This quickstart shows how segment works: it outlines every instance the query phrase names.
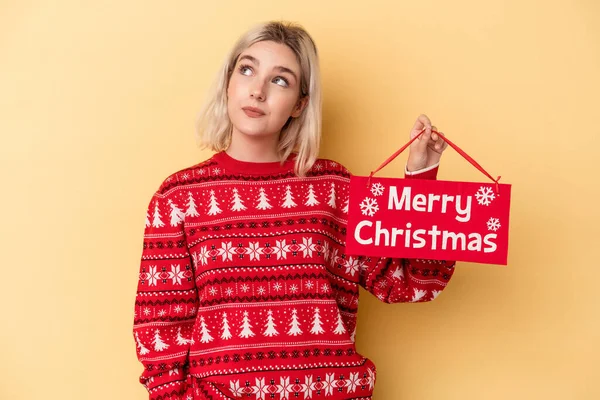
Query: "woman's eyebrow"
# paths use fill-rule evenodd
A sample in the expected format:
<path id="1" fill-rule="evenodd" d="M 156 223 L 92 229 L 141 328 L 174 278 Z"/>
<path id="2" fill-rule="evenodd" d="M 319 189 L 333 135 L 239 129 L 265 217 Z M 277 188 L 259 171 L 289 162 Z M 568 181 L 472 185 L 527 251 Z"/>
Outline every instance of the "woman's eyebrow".
<path id="1" fill-rule="evenodd" d="M 281 66 L 277 66 L 273 68 L 282 72 L 286 72 L 291 74 L 297 82 L 297 76 L 294 71 L 286 67 Z M 256 64 L 256 65 L 260 65 L 260 61 L 254 57 L 250 55 L 244 55 L 240 56 L 239 61 L 246 59 Z"/>

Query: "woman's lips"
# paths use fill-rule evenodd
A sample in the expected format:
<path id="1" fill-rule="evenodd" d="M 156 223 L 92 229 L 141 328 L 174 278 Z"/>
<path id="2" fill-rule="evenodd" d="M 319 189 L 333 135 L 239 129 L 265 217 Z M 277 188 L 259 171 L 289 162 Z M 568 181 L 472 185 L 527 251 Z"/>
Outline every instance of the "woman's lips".
<path id="1" fill-rule="evenodd" d="M 252 118 L 257 118 L 261 117 L 265 115 L 264 113 L 258 112 L 248 108 L 244 108 L 243 110 L 246 115 Z"/>

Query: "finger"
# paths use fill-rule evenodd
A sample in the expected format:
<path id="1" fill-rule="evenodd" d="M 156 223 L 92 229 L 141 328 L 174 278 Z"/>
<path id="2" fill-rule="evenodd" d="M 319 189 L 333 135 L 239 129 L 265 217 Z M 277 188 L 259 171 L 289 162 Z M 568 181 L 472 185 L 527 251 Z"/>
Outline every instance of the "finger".
<path id="1" fill-rule="evenodd" d="M 443 132 L 439 132 L 439 139 L 436 143 L 436 149 L 440 151 L 441 152 L 445 150 L 448 145 L 447 141 L 442 137 L 444 136 Z"/>
<path id="2" fill-rule="evenodd" d="M 423 114 L 417 118 L 417 119 L 412 129 L 413 132 L 420 132 L 424 128 L 426 129 L 425 134 L 426 132 L 429 136 L 431 133 L 431 122 L 427 116 Z"/>
<path id="3" fill-rule="evenodd" d="M 426 130 L 425 134 L 426 132 L 427 139 L 429 138 L 431 134 L 432 126 L 430 119 L 424 114 L 421 114 L 418 119 L 420 120 L 423 126 Z"/>
<path id="4" fill-rule="evenodd" d="M 438 137 L 437 131 L 437 127 L 433 126 L 431 127 L 432 131 L 431 138 L 433 141 L 437 141 Z"/>
<path id="5" fill-rule="evenodd" d="M 432 143 L 431 136 L 431 128 L 424 127 L 427 128 L 419 138 L 418 148 L 423 151 L 426 151 L 427 147 Z"/>

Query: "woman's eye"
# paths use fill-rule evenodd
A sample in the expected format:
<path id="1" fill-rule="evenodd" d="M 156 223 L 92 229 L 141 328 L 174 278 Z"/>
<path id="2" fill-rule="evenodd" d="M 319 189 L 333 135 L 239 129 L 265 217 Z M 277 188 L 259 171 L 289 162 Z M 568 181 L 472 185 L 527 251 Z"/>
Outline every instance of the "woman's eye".
<path id="1" fill-rule="evenodd" d="M 251 71 L 251 68 L 247 66 L 243 65 L 239 67 L 239 69 L 242 74 L 244 75 L 248 75 L 249 74 L 245 73 L 246 70 Z"/>
<path id="2" fill-rule="evenodd" d="M 287 87 L 289 84 L 287 80 L 281 77 L 277 77 L 276 76 L 275 81 L 279 81 L 282 82 L 284 87 Z"/>

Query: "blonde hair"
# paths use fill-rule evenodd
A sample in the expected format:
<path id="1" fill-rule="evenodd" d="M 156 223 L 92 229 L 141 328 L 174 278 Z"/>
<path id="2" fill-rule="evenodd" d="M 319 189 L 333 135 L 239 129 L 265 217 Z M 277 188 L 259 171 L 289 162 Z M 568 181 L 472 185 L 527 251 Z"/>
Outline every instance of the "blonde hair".
<path id="1" fill-rule="evenodd" d="M 317 159 L 321 136 L 322 102 L 319 63 L 316 45 L 305 29 L 299 25 L 289 22 L 271 21 L 254 26 L 239 38 L 227 56 L 214 81 L 199 115 L 196 127 L 196 135 L 201 146 L 217 152 L 225 150 L 229 146 L 233 127 L 227 112 L 227 89 L 230 77 L 239 56 L 243 51 L 255 43 L 262 41 L 271 41 L 286 45 L 294 52 L 300 65 L 301 73 L 300 98 L 309 96 L 308 103 L 298 118 L 290 117 L 281 129 L 278 150 L 282 162 L 288 158 L 292 152 L 297 152 L 295 164 L 295 173 L 299 176 L 304 176 Z"/>

